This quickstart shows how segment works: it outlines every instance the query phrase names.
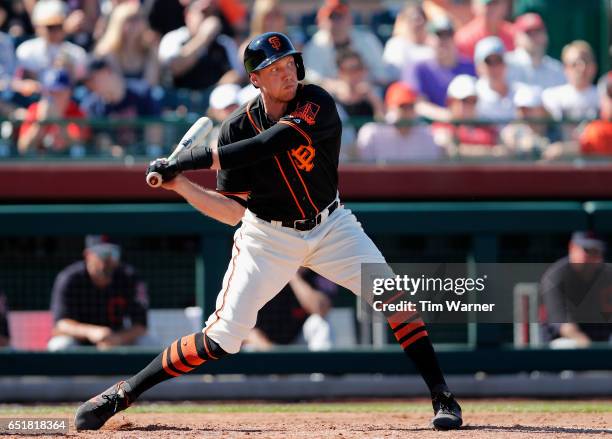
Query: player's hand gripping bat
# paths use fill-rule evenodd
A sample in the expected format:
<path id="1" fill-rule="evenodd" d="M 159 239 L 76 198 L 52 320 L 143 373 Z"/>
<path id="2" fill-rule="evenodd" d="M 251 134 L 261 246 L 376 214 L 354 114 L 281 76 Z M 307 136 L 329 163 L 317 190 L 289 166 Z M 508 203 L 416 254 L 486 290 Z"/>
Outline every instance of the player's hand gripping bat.
<path id="1" fill-rule="evenodd" d="M 202 144 L 213 127 L 213 122 L 207 117 L 201 117 L 196 121 L 184 135 L 175 149 L 168 158 L 169 161 L 173 159 L 179 153 L 183 150 L 188 149 L 196 145 Z M 161 186 L 163 182 L 162 176 L 157 172 L 149 172 L 146 177 L 147 184 L 152 187 L 156 188 Z"/>

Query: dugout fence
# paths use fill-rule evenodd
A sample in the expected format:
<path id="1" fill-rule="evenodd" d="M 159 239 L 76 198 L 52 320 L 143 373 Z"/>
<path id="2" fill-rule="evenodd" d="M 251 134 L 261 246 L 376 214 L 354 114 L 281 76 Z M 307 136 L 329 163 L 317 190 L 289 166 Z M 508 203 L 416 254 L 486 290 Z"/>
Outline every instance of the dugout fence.
<path id="1" fill-rule="evenodd" d="M 123 237 L 127 259 L 142 270 L 154 288 L 151 301 L 161 308 L 178 309 L 194 305 L 204 310 L 202 317 L 212 311 L 222 275 L 230 258 L 232 229 L 204 217 L 185 204 L 118 204 L 0 205 L 0 257 L 2 261 L 0 279 L 17 293 L 9 296 L 17 311 L 43 312 L 53 271 L 71 258 L 78 257 L 84 234 L 105 233 Z M 604 235 L 612 233 L 612 202 L 475 202 L 347 203 L 390 261 L 434 261 L 442 256 L 455 263 L 468 259 L 484 262 L 552 259 L 562 252 L 571 231 L 592 227 Z M 445 370 L 451 373 L 472 373 L 480 370 L 492 373 L 503 373 L 523 370 L 608 369 L 612 361 L 612 350 L 605 344 L 581 351 L 520 348 L 512 347 L 512 325 L 487 324 L 431 325 L 433 339 L 447 343 L 437 343 Z M 404 354 L 393 344 L 375 347 L 365 343 L 354 348 L 315 353 L 293 348 L 286 348 L 266 353 L 246 353 L 206 369 L 203 373 L 354 373 L 410 373 L 414 371 L 401 358 Z M 34 352 L 30 350 L 0 350 L 0 375 L 66 375 L 83 373 L 94 374 L 124 374 L 133 372 L 160 350 L 124 347 L 101 353 L 90 347 L 63 353 Z M 40 250 L 40 242 L 59 247 L 60 260 L 50 261 L 45 254 L 28 253 L 32 248 Z M 28 340 L 41 330 L 39 325 L 30 327 L 31 333 L 17 335 Z M 353 295 L 345 294 L 339 305 L 354 303 Z M 188 315 L 174 314 L 171 318 L 188 324 Z M 38 321 L 37 315 L 31 315 L 32 321 Z"/>

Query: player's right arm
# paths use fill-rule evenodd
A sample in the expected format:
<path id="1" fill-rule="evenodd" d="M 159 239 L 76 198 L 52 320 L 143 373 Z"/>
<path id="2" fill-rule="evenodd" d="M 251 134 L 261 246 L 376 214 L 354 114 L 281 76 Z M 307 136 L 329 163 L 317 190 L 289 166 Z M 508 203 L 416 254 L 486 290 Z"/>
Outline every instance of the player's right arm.
<path id="1" fill-rule="evenodd" d="M 202 187 L 191 181 L 182 175 L 178 175 L 177 177 L 170 181 L 163 183 L 162 187 L 169 190 L 173 190 L 180 195 L 195 208 L 203 214 L 226 224 L 233 226 L 237 225 L 241 220 L 245 212 L 246 208 L 235 201 L 213 190 L 209 190 Z M 246 201 L 246 195 L 236 195 L 242 199 Z"/>

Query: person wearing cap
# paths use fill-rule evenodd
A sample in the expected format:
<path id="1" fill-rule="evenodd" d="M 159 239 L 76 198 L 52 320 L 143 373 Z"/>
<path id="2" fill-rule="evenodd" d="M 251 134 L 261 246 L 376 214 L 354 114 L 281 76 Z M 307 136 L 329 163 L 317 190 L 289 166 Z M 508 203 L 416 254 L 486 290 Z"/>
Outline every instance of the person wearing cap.
<path id="1" fill-rule="evenodd" d="M 393 79 L 398 80 L 403 70 L 410 68 L 418 62 L 433 58 L 433 48 L 428 44 L 429 36 L 427 29 L 427 25 L 428 19 L 421 5 L 413 3 L 407 3 L 397 16 L 394 24 L 392 37 L 385 43 L 383 55 L 383 59 L 391 68 L 393 72 Z"/>
<path id="2" fill-rule="evenodd" d="M 358 52 L 351 49 L 341 49 L 337 54 L 338 77 L 336 86 L 331 94 L 339 105 L 340 104 L 349 117 L 366 118 L 370 119 L 375 118 L 382 118 L 384 111 L 384 105 L 376 86 L 370 82 L 366 64 Z"/>
<path id="3" fill-rule="evenodd" d="M 378 85 L 386 85 L 390 80 L 390 75 L 383 60 L 383 47 L 378 38 L 370 31 L 353 28 L 353 18 L 347 1 L 341 0 L 325 0 L 317 15 L 318 30 L 304 47 L 303 52 L 304 61 L 306 66 L 306 77 L 310 82 L 319 83 L 325 87 L 328 91 L 333 93 L 338 83 L 336 79 L 338 74 L 336 59 L 338 50 L 349 48 L 359 53 L 367 67 L 370 76 L 370 80 Z"/>
<path id="4" fill-rule="evenodd" d="M 408 86 L 400 82 L 396 82 L 389 87 L 385 96 L 385 103 L 387 110 L 385 117 L 386 123 L 379 123 L 371 122 L 364 125 L 359 131 L 357 141 L 357 153 L 359 160 L 366 162 L 430 161 L 441 159 L 443 155 L 442 149 L 434 142 L 428 125 L 416 123 L 415 105 L 417 101 L 417 93 Z"/>
<path id="5" fill-rule="evenodd" d="M 551 343 L 551 347 L 567 348 L 574 347 L 587 347 L 593 342 L 612 341 L 612 324 L 600 323 L 602 306 L 600 299 L 605 300 L 612 285 L 612 267 L 604 261 L 606 245 L 602 238 L 591 231 L 577 231 L 572 234 L 568 249 L 568 255 L 551 265 L 542 276 L 539 287 L 539 292 L 542 302 L 541 317 L 543 341 Z"/>
<path id="6" fill-rule="evenodd" d="M 20 44 L 16 49 L 17 65 L 17 79 L 14 83 L 14 87 L 17 92 L 27 96 L 40 91 L 40 76 L 47 70 L 61 66 L 69 71 L 71 77 L 78 81 L 85 76 L 87 61 L 87 54 L 83 48 L 66 40 L 66 34 L 63 27 L 67 16 L 67 8 L 65 2 L 58 0 L 41 0 L 35 4 L 32 14 L 32 22 L 36 29 L 37 38 L 30 39 Z"/>
<path id="7" fill-rule="evenodd" d="M 417 113 L 421 116 L 440 121 L 448 121 L 451 115 L 446 107 L 447 92 L 448 86 L 455 76 L 462 74 L 475 76 L 476 74 L 472 61 L 458 54 L 453 38 L 454 34 L 454 26 L 448 18 L 443 17 L 431 21 L 428 27 L 434 51 L 434 58 L 416 63 L 413 68 L 406 68 L 402 75 L 402 81 L 416 90 L 419 95 L 419 101 L 416 107 Z"/>
<path id="8" fill-rule="evenodd" d="M 548 43 L 548 35 L 546 26 L 540 15 L 533 13 L 528 13 L 518 17 L 514 24 L 516 32 L 515 37 L 516 49 L 506 54 L 506 61 L 508 65 L 508 74 L 511 81 L 537 86 L 543 89 L 564 84 L 566 83 L 562 63 L 546 54 Z"/>
<path id="9" fill-rule="evenodd" d="M 449 122 L 435 122 L 432 127 L 435 142 L 445 148 L 449 156 L 481 156 L 498 155 L 502 152 L 496 146 L 498 142 L 498 132 L 497 128 L 488 124 L 479 124 L 459 122 L 477 119 L 477 104 L 478 100 L 476 88 L 476 78 L 469 75 L 459 75 L 450 82 L 447 92 L 447 106 L 451 116 Z"/>
<path id="10" fill-rule="evenodd" d="M 564 65 L 567 84 L 549 88 L 544 90 L 542 97 L 544 105 L 553 118 L 557 121 L 569 120 L 577 123 L 562 123 L 564 140 L 577 140 L 579 136 L 578 122 L 587 119 L 595 119 L 598 115 L 600 99 L 597 88 L 593 83 L 597 70 L 597 66 L 593 50 L 587 42 L 578 40 L 568 44 L 562 49 L 562 60 Z"/>
<path id="11" fill-rule="evenodd" d="M 543 90 L 539 87 L 525 84 L 521 84 L 517 89 L 513 99 L 516 112 L 517 123 L 512 123 L 503 128 L 500 134 L 501 141 L 508 149 L 510 154 L 519 157 L 536 159 L 543 156 L 551 143 L 559 140 L 559 133 L 545 121 L 551 118 L 543 105 L 541 96 Z"/>
<path id="12" fill-rule="evenodd" d="M 474 14 L 474 18 L 467 24 L 459 28 L 455 36 L 455 41 L 461 54 L 471 59 L 474 57 L 476 44 L 482 39 L 491 36 L 496 36 L 500 38 L 508 51 L 514 50 L 514 36 L 515 32 L 513 24 L 505 20 L 508 12 L 509 4 L 508 0 L 472 0 L 472 6 Z"/>
<path id="13" fill-rule="evenodd" d="M 72 145 L 84 142 L 89 136 L 89 130 L 85 125 L 72 122 L 65 124 L 48 124 L 40 122 L 56 119 L 80 119 L 85 118 L 85 113 L 72 98 L 72 85 L 70 77 L 66 70 L 52 69 L 42 73 L 42 95 L 39 101 L 35 102 L 28 107 L 26 116 L 20 128 L 17 145 L 20 154 L 25 154 L 31 151 L 42 151 L 46 150 L 57 152 L 64 151 Z"/>
<path id="14" fill-rule="evenodd" d="M 159 59 L 162 66 L 170 72 L 175 87 L 197 90 L 205 89 L 218 83 L 237 82 L 240 76 L 238 73 L 239 65 L 237 54 L 238 49 L 233 39 L 224 33 L 227 26 L 215 0 L 192 0 L 185 10 L 185 25 L 168 33 L 161 38 L 159 49 Z"/>
<path id="15" fill-rule="evenodd" d="M 220 130 L 220 123 L 227 118 L 241 105 L 240 98 L 241 87 L 236 84 L 221 84 L 214 88 L 209 97 L 209 102 L 208 115 L 215 124 L 215 125 L 208 137 L 209 140 L 205 143 L 216 146 Z"/>
<path id="16" fill-rule="evenodd" d="M 156 118 L 161 115 L 161 105 L 153 96 L 151 89 L 140 84 L 136 84 L 127 81 L 121 73 L 115 69 L 112 63 L 107 58 L 93 58 L 90 62 L 88 68 L 88 75 L 85 80 L 85 84 L 89 92 L 82 100 L 81 105 L 89 117 L 117 119 L 133 119 L 147 117 Z M 118 128 L 112 132 L 113 139 L 116 143 L 110 150 L 110 154 L 114 156 L 122 155 L 125 148 L 136 144 L 144 138 L 152 150 L 151 154 L 159 153 L 155 146 L 161 144 L 162 128 L 159 124 L 146 124 L 144 131 L 130 126 Z M 104 143 L 103 139 L 108 136 L 107 130 L 99 130 L 95 132 L 96 138 L 96 144 L 100 145 Z"/>
<path id="17" fill-rule="evenodd" d="M 84 260 L 73 263 L 61 271 L 56 277 L 52 293 L 51 306 L 54 322 L 53 336 L 48 344 L 48 349 L 52 351 L 62 350 L 82 346 L 93 346 L 103 349 L 124 345 L 148 345 L 154 343 L 147 333 L 148 294 L 146 285 L 137 275 L 132 267 L 121 262 L 121 247 L 104 235 L 88 235 L 85 240 Z"/>
<path id="18" fill-rule="evenodd" d="M 479 79 L 476 84 L 478 99 L 477 113 L 479 117 L 491 121 L 509 121 L 515 117 L 516 111 L 514 104 L 514 96 L 518 84 L 510 82 L 507 77 L 507 72 L 505 60 L 505 46 L 499 37 L 491 36 L 480 40 L 476 46 L 474 58 Z"/>
<path id="19" fill-rule="evenodd" d="M 608 157 L 612 155 L 612 71 L 609 72 L 603 76 L 599 83 L 600 102 L 601 108 L 599 119 L 591 122 L 586 126 L 580 137 L 580 151 L 583 156 L 606 156 Z"/>

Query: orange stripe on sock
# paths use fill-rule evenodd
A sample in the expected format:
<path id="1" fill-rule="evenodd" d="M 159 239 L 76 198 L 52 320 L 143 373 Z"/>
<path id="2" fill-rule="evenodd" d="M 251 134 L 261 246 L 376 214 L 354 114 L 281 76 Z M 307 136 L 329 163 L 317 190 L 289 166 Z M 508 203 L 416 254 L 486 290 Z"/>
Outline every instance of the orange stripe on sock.
<path id="1" fill-rule="evenodd" d="M 181 350 L 186 361 L 195 366 L 199 366 L 205 362 L 206 360 L 203 359 L 198 355 L 195 340 L 195 333 L 181 338 Z"/>
<path id="2" fill-rule="evenodd" d="M 408 347 L 416 341 L 428 335 L 427 331 L 422 331 L 418 333 L 411 337 L 401 344 L 402 349 L 406 349 Z"/>
<path id="3" fill-rule="evenodd" d="M 168 362 L 168 360 L 166 350 L 165 348 L 162 355 L 162 364 L 164 371 L 168 374 L 177 377 L 181 375 L 179 374 L 178 374 L 172 370 L 167 366 Z"/>
<path id="4" fill-rule="evenodd" d="M 178 345 L 179 341 L 177 340 L 176 342 L 172 343 L 170 351 L 171 353 L 171 362 L 174 367 L 181 372 L 186 373 L 190 372 L 195 368 L 189 367 L 182 362 L 178 353 Z"/>
<path id="5" fill-rule="evenodd" d="M 399 293 L 398 293 L 382 303 L 387 304 L 393 301 L 399 297 L 403 296 L 406 293 L 401 292 Z"/>
<path id="6" fill-rule="evenodd" d="M 416 311 L 398 311 L 387 319 L 392 329 L 394 329 L 401 324 L 406 322 L 412 318 L 417 315 Z"/>
<path id="7" fill-rule="evenodd" d="M 422 326 L 424 326 L 424 322 L 420 319 L 408 324 L 403 328 L 398 331 L 395 335 L 395 336 L 398 341 L 405 336 L 416 329 Z"/>

